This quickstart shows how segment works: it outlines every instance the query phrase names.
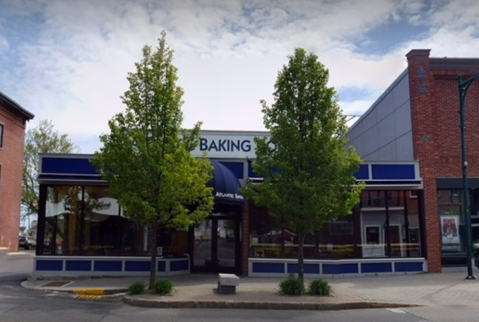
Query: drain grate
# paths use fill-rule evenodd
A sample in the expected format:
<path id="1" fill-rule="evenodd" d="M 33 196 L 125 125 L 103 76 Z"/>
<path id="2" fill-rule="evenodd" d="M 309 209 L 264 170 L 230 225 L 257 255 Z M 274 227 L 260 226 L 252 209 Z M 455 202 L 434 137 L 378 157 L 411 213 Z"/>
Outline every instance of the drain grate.
<path id="1" fill-rule="evenodd" d="M 70 281 L 52 281 L 41 285 L 41 287 L 61 287 L 66 285 L 72 282 Z"/>

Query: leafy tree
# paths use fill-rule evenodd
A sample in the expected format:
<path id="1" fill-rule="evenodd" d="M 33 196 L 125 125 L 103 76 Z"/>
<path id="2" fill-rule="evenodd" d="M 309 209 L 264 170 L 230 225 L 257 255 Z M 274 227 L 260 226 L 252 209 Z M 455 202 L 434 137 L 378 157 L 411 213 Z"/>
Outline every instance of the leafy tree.
<path id="1" fill-rule="evenodd" d="M 192 130 L 181 129 L 182 117 L 181 111 L 183 90 L 177 86 L 177 68 L 172 64 L 173 52 L 166 43 L 166 33 L 163 31 L 158 46 L 154 52 L 150 46 L 143 47 L 143 59 L 135 64 L 136 72 L 128 74 L 129 88 L 121 98 L 127 110 L 114 116 L 109 122 L 110 133 L 99 136 L 103 146 L 91 162 L 99 171 L 101 175 L 109 184 L 109 189 L 124 209 L 127 217 L 138 224 L 147 226 L 150 230 L 149 251 L 151 256 L 150 289 L 154 287 L 156 273 L 157 241 L 157 231 L 163 227 L 186 230 L 192 225 L 206 218 L 212 210 L 214 202 L 211 188 L 205 186 L 212 177 L 213 168 L 206 158 L 196 159 L 191 152 L 199 144 L 201 123 L 196 124 Z"/>
<path id="2" fill-rule="evenodd" d="M 39 154 L 44 153 L 75 153 L 79 150 L 74 143 L 72 143 L 66 134 L 60 134 L 54 130 L 54 126 L 51 120 L 41 120 L 37 126 L 27 130 L 26 137 L 24 159 L 23 182 L 22 205 L 27 215 L 38 214 L 38 204 L 39 194 L 37 178 L 39 170 Z"/>
<path id="3" fill-rule="evenodd" d="M 298 278 L 304 280 L 304 236 L 313 233 L 324 225 L 340 216 L 351 213 L 352 209 L 358 202 L 363 185 L 357 184 L 354 174 L 359 168 L 361 160 L 353 148 L 348 145 L 346 121 L 338 105 L 334 88 L 327 86 L 329 72 L 318 60 L 316 55 L 306 53 L 305 49 L 296 49 L 294 55 L 289 57 L 289 63 L 279 72 L 274 91 L 274 104 L 270 107 L 262 100 L 265 127 L 272 133 L 270 138 L 256 138 L 256 161 L 254 165 L 255 172 L 264 178 L 263 184 L 248 183 L 244 194 L 253 199 L 256 204 L 267 207 L 271 215 L 281 221 L 288 229 L 296 232 L 298 240 L 298 263 L 299 269 Z"/>

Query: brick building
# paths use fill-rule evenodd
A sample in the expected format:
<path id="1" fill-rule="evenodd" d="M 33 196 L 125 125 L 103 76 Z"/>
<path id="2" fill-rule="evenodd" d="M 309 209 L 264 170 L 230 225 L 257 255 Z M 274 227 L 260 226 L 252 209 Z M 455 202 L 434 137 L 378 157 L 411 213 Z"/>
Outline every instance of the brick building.
<path id="1" fill-rule="evenodd" d="M 26 122 L 35 116 L 23 108 L 17 103 L 1 92 L 0 93 L 0 247 L 6 247 L 13 251 L 18 251 L 18 241 L 21 203 L 24 148 L 24 143 Z"/>
<path id="2" fill-rule="evenodd" d="M 462 168 L 460 117 L 460 103 L 458 85 L 458 76 L 462 75 L 464 82 L 479 72 L 479 59 L 463 58 L 430 58 L 430 50 L 411 50 L 407 55 L 408 67 L 389 87 L 354 125 L 348 136 L 364 161 L 418 161 L 424 189 L 419 196 L 424 212 L 424 229 L 428 272 L 441 272 L 443 265 L 454 263 L 466 263 L 466 228 L 463 211 Z M 479 148 L 477 143 L 479 139 L 479 82 L 473 82 L 468 90 L 465 107 L 467 156 L 472 228 L 472 242 L 475 247 L 479 241 Z"/>

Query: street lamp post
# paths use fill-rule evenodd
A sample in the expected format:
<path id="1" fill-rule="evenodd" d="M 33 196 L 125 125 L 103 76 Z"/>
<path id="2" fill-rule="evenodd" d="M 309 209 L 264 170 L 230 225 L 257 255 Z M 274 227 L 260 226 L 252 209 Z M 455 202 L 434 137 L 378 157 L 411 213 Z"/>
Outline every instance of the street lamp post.
<path id="1" fill-rule="evenodd" d="M 475 279 L 473 272 L 472 259 L 473 261 L 472 242 L 471 220 L 470 213 L 470 205 L 468 184 L 467 175 L 467 168 L 468 166 L 466 152 L 466 141 L 465 134 L 466 130 L 465 123 L 465 99 L 470 85 L 479 78 L 479 73 L 477 73 L 469 79 L 465 81 L 462 80 L 462 75 L 458 75 L 460 100 L 460 126 L 461 136 L 462 158 L 463 186 L 463 210 L 465 221 L 466 243 L 467 243 L 466 247 L 467 267 L 468 271 L 466 279 Z"/>

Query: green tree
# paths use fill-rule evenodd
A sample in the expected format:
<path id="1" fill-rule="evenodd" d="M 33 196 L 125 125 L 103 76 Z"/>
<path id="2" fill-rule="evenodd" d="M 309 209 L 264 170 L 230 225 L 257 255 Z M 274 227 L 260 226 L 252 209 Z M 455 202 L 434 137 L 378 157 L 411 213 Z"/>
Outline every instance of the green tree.
<path id="1" fill-rule="evenodd" d="M 172 64 L 173 52 L 166 43 L 166 33 L 163 32 L 155 51 L 149 46 L 143 47 L 143 59 L 135 64 L 136 72 L 128 74 L 129 88 L 121 98 L 127 110 L 114 116 L 109 122 L 110 133 L 99 136 L 103 146 L 91 162 L 99 171 L 101 175 L 109 184 L 109 189 L 124 209 L 127 217 L 138 224 L 147 226 L 150 232 L 149 251 L 151 256 L 150 289 L 154 286 L 156 274 L 157 240 L 157 231 L 163 227 L 186 230 L 192 225 L 206 218 L 213 209 L 214 199 L 211 188 L 205 186 L 212 177 L 213 168 L 207 159 L 203 158 L 196 159 L 191 153 L 200 141 L 200 123 L 196 124 L 193 129 L 185 130 L 181 128 L 183 116 L 181 111 L 183 90 L 177 86 L 177 68 Z"/>
<path id="2" fill-rule="evenodd" d="M 54 126 L 51 120 L 40 120 L 38 125 L 28 130 L 26 134 L 24 160 L 23 181 L 22 204 L 25 214 L 26 215 L 38 214 L 38 204 L 39 194 L 37 178 L 39 171 L 39 154 L 48 153 L 62 153 L 66 154 L 78 152 L 78 148 L 69 138 L 67 134 L 60 134 L 54 130 Z"/>
<path id="3" fill-rule="evenodd" d="M 257 145 L 254 171 L 264 178 L 263 184 L 249 183 L 245 190 L 245 195 L 253 199 L 257 205 L 266 206 L 272 216 L 280 220 L 284 226 L 297 234 L 298 242 L 298 263 L 299 269 L 298 278 L 304 280 L 304 236 L 315 232 L 325 224 L 343 215 L 350 214 L 353 208 L 358 202 L 363 185 L 357 184 L 354 174 L 359 168 L 361 160 L 349 143 L 346 136 L 347 128 L 345 119 L 340 110 L 334 88 L 328 86 L 329 71 L 318 61 L 318 57 L 299 48 L 279 73 L 275 85 L 274 102 L 270 108 L 262 100 L 265 127 L 270 131 L 272 137 L 255 139 Z"/>

